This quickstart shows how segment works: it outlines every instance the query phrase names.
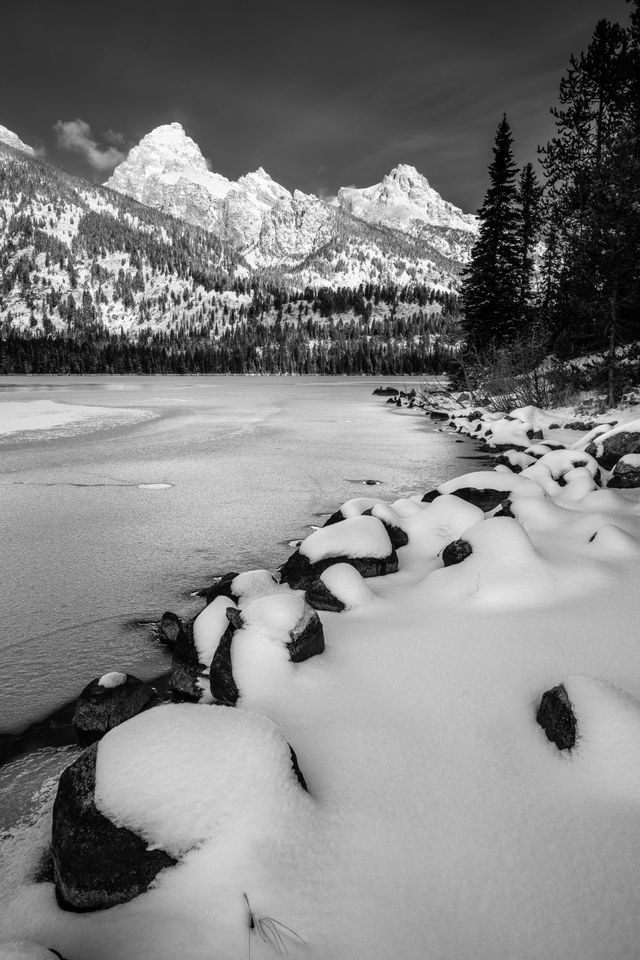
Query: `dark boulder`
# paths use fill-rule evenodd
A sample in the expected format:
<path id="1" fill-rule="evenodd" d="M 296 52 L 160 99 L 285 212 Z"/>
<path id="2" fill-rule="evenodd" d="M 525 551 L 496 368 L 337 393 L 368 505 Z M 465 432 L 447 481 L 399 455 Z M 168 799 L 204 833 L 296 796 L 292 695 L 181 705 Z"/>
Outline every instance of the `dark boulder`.
<path id="1" fill-rule="evenodd" d="M 429 503 L 434 501 L 437 497 L 441 496 L 440 492 L 436 489 L 435 489 L 428 492 L 421 497 L 421 502 Z"/>
<path id="2" fill-rule="evenodd" d="M 53 871 L 57 901 L 62 909 L 80 912 L 104 909 L 129 901 L 147 890 L 159 871 L 175 864 L 176 860 L 160 849 L 149 850 L 145 841 L 129 829 L 116 826 L 97 809 L 94 798 L 96 759 L 99 745 L 95 744 L 86 750 L 62 773 L 53 809 L 52 849 Z"/>
<path id="3" fill-rule="evenodd" d="M 302 617 L 289 633 L 290 641 L 287 645 L 291 662 L 302 662 L 323 652 L 325 647 L 323 627 L 316 611 L 306 604 Z"/>
<path id="4" fill-rule="evenodd" d="M 231 585 L 234 579 L 238 576 L 238 572 L 229 572 L 215 580 L 213 584 L 198 591 L 197 595 L 204 598 L 208 604 L 218 597 L 223 596 L 228 597 L 237 603 L 238 597 L 233 595 L 231 591 Z"/>
<path id="5" fill-rule="evenodd" d="M 640 453 L 640 430 L 621 430 L 621 431 L 603 439 L 599 437 L 587 445 L 585 452 L 595 458 L 603 469 L 611 471 L 623 456 Z"/>
<path id="6" fill-rule="evenodd" d="M 242 620 L 240 612 L 236 607 L 229 607 L 226 612 L 229 624 L 220 641 L 213 657 L 209 673 L 209 681 L 211 694 L 215 704 L 227 706 L 235 706 L 239 697 L 239 691 L 233 676 L 231 657 L 231 644 L 236 630 L 242 628 Z"/>
<path id="7" fill-rule="evenodd" d="M 183 623 L 180 617 L 172 612 L 168 611 L 163 614 L 158 626 L 158 639 L 172 651 L 173 651 L 179 641 L 179 637 L 183 627 Z"/>
<path id="8" fill-rule="evenodd" d="M 330 515 L 323 525 L 323 527 L 334 525 L 335 523 L 342 522 L 345 518 L 340 508 L 336 511 Z"/>
<path id="9" fill-rule="evenodd" d="M 446 411 L 434 409 L 430 409 L 428 412 L 429 417 L 433 420 L 438 421 L 445 421 L 450 419 L 450 413 Z"/>
<path id="10" fill-rule="evenodd" d="M 203 675 L 200 665 L 196 662 L 184 660 L 178 657 L 174 657 L 169 681 L 171 690 L 172 701 L 176 703 L 190 702 L 195 703 L 200 701 L 203 690 L 199 683 Z"/>
<path id="11" fill-rule="evenodd" d="M 472 487 L 466 488 L 462 487 L 451 491 L 453 495 L 470 503 L 478 507 L 485 512 L 489 512 L 511 497 L 511 491 L 505 490 L 503 491 L 490 488 L 477 489 Z"/>
<path id="12" fill-rule="evenodd" d="M 395 396 L 391 396 L 386 400 L 386 404 L 396 404 L 396 401 Z"/>
<path id="13" fill-rule="evenodd" d="M 131 674 L 112 673 L 93 680 L 83 689 L 76 703 L 72 723 L 80 746 L 87 746 L 98 740 L 112 728 L 140 713 L 154 696 L 154 688 Z"/>
<path id="14" fill-rule="evenodd" d="M 356 568 L 363 578 L 368 578 L 386 575 L 398 571 L 398 558 L 395 550 L 392 546 L 388 557 L 382 558 L 360 557 L 356 558 L 343 556 L 328 557 L 314 563 L 310 561 L 298 550 L 290 556 L 280 569 L 280 579 L 282 583 L 287 583 L 294 589 L 305 589 L 327 568 L 338 563 L 347 563 Z"/>
<path id="15" fill-rule="evenodd" d="M 570 750 L 575 746 L 577 725 L 575 715 L 565 687 L 561 684 L 543 693 L 536 717 L 537 722 L 543 729 L 548 739 L 556 745 L 559 750 Z"/>
<path id="16" fill-rule="evenodd" d="M 607 486 L 611 488 L 626 489 L 640 487 L 640 464 L 637 465 L 622 458 L 616 464 L 613 470 L 613 474 L 609 480 Z"/>
<path id="17" fill-rule="evenodd" d="M 305 592 L 305 596 L 308 604 L 316 610 L 335 612 L 342 612 L 345 608 L 345 604 L 333 595 L 321 578 L 317 578 L 308 585 Z"/>
<path id="18" fill-rule="evenodd" d="M 444 566 L 454 565 L 462 562 L 473 553 L 471 545 L 466 541 L 462 539 L 458 539 L 448 544 L 442 551 L 442 558 Z"/>
<path id="19" fill-rule="evenodd" d="M 398 389 L 393 387 L 387 386 L 382 387 L 378 387 L 373 390 L 373 395 L 386 396 L 394 396 L 399 393 Z"/>
<path id="20" fill-rule="evenodd" d="M 531 428 L 526 431 L 526 435 L 528 439 L 532 441 L 535 440 L 543 440 L 544 435 L 542 429 L 535 430 Z"/>
<path id="21" fill-rule="evenodd" d="M 197 660 L 193 639 L 193 620 L 185 622 L 176 614 L 169 612 L 164 612 L 158 630 L 158 636 L 174 655 L 186 661 Z"/>
<path id="22" fill-rule="evenodd" d="M 516 518 L 512 511 L 512 501 L 509 499 L 503 501 L 501 506 L 499 510 L 493 515 L 496 517 L 505 517 L 509 518 L 516 519 Z"/>

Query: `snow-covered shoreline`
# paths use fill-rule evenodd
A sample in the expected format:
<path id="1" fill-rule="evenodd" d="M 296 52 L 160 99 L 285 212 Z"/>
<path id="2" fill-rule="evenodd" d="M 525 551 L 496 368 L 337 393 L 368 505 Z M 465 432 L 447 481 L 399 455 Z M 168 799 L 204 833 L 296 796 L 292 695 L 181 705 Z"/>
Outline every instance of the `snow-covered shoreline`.
<path id="1" fill-rule="evenodd" d="M 69 960 L 271 957 L 280 953 L 317 960 L 424 960 L 532 960 L 542 955 L 576 960 L 635 959 L 640 930 L 634 895 L 640 872 L 640 653 L 636 639 L 640 553 L 639 423 L 631 411 L 588 432 L 554 427 L 559 415 L 528 408 L 503 416 L 469 408 L 451 411 L 450 425 L 501 453 L 494 468 L 457 477 L 419 495 L 388 503 L 372 496 L 347 502 L 324 529 L 309 536 L 283 570 L 287 583 L 276 583 L 267 571 L 247 572 L 211 586 L 207 605 L 189 630 L 180 624 L 173 635 L 175 662 L 191 665 L 199 703 L 170 704 L 148 710 L 110 731 L 96 749 L 94 802 L 101 814 L 180 862 L 159 871 L 148 890 L 121 904 L 80 916 L 58 909 L 51 883 L 33 883 L 33 868 L 44 850 L 43 830 L 25 826 L 21 839 L 25 858 L 13 860 L 0 884 L 0 940 L 27 939 L 54 946 Z M 544 693 L 563 688 L 576 728 L 575 746 L 561 750 L 536 718 Z M 236 707 L 210 703 L 233 680 Z M 288 745 L 294 750 L 307 792 L 291 772 Z"/>

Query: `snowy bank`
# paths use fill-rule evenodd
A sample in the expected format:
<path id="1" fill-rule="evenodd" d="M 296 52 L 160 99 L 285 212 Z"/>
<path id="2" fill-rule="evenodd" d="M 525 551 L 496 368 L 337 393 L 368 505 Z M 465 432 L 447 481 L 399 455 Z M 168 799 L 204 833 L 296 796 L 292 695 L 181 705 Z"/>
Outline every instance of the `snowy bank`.
<path id="1" fill-rule="evenodd" d="M 35 869 L 46 851 L 42 818 L 0 849 L 7 859 L 0 883 L 0 940 L 52 946 L 69 960 L 222 960 L 287 956 L 309 960 L 507 960 L 551 957 L 566 960 L 636 960 L 640 935 L 636 890 L 640 874 L 640 652 L 636 634 L 640 608 L 640 488 L 611 486 L 618 462 L 635 471 L 637 427 L 615 432 L 616 463 L 610 466 L 608 435 L 556 426 L 555 414 L 529 408 L 501 417 L 470 409 L 450 418 L 454 430 L 519 444 L 500 450 L 500 463 L 391 504 L 372 497 L 347 502 L 287 560 L 279 583 L 269 571 L 232 572 L 201 592 L 207 604 L 190 624 L 166 613 L 163 630 L 187 685 L 173 688 L 179 703 L 153 706 L 111 729 L 66 771 L 55 820 L 82 831 L 75 848 L 54 832 L 53 876 L 62 900 L 97 892 L 91 911 L 79 915 L 57 905 L 53 880 Z M 129 873 L 110 902 L 99 900 L 111 880 L 118 837 L 132 854 L 139 884 L 132 890 Z M 108 675 L 97 682 L 99 697 L 115 697 L 127 680 Z M 82 817 L 64 819 L 65 810 L 82 803 Z M 75 863 L 81 845 L 86 875 Z"/>

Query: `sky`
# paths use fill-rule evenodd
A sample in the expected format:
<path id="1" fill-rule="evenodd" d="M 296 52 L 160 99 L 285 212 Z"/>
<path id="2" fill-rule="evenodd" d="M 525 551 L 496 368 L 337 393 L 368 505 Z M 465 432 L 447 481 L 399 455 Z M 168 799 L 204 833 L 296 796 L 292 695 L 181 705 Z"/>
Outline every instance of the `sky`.
<path id="1" fill-rule="evenodd" d="M 238 0 L 172 3 L 112 0 L 101 6 L 75 0 L 22 0 L 3 7 L 0 40 L 0 122 L 63 168 L 101 183 L 137 140 L 159 124 L 180 121 L 215 169 L 231 179 L 262 166 L 285 187 L 331 196 L 344 185 L 369 186 L 399 163 L 413 164 L 446 199 L 472 213 L 482 204 L 496 126 L 505 111 L 512 126 L 518 162 L 536 159 L 536 148 L 553 136 L 552 108 L 570 55 L 586 48 L 596 22 L 603 17 L 627 23 L 628 6 L 624 0 L 463 0 L 326 0 L 306 4 L 299 0 Z"/>

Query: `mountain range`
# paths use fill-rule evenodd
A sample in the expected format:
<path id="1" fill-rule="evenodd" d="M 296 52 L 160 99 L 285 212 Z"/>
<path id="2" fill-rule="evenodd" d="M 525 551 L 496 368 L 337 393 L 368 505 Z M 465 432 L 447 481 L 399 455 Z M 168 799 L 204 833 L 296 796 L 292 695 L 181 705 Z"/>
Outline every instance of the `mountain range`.
<path id="1" fill-rule="evenodd" d="M 72 175 L 46 161 L 14 133 L 0 126 L 0 372 L 223 372 L 412 373 L 436 367 L 456 340 L 456 294 L 460 272 L 476 233 L 475 220 L 444 201 L 412 166 L 398 166 L 373 188 L 344 187 L 332 200 L 285 189 L 260 169 L 232 181 L 211 170 L 198 147 L 176 123 L 147 134 L 102 186 Z"/>
<path id="2" fill-rule="evenodd" d="M 287 272 L 304 271 L 303 265 L 339 237 L 348 261 L 350 232 L 355 242 L 361 238 L 363 224 L 378 231 L 391 244 L 394 237 L 410 246 L 421 279 L 443 284 L 456 277 L 476 236 L 476 219 L 444 200 L 415 168 L 404 163 L 391 170 L 380 183 L 367 188 L 343 187 L 331 201 L 296 190 L 292 192 L 274 181 L 262 167 L 233 181 L 211 170 L 197 144 L 188 136 L 178 122 L 155 128 L 136 145 L 104 185 L 211 231 L 240 253 L 251 268 L 277 267 Z M 371 279 L 370 270 L 355 253 L 351 282 Z M 336 264 L 336 273 L 348 273 Z"/>

